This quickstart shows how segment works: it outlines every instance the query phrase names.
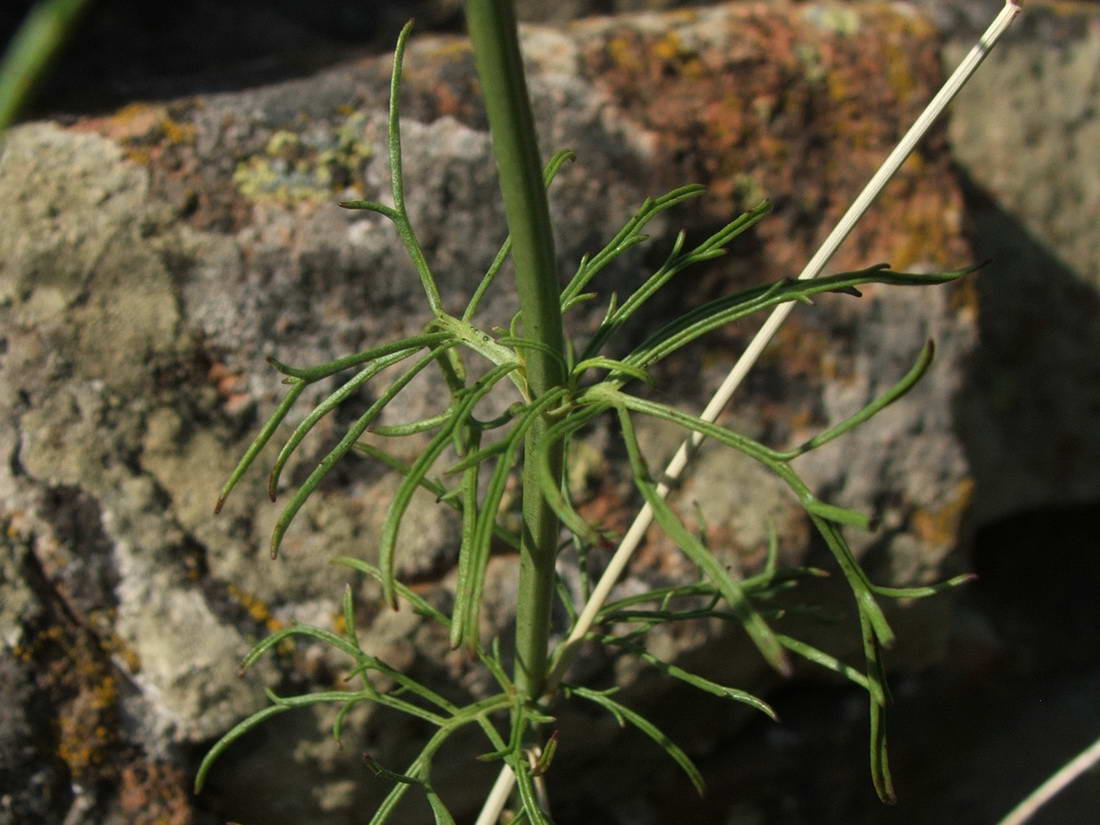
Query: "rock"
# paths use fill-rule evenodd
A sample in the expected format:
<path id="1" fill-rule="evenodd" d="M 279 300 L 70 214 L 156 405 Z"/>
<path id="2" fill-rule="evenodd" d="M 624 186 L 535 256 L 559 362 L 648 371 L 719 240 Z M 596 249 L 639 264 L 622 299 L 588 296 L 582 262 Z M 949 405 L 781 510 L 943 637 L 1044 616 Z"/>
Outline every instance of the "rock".
<path id="1" fill-rule="evenodd" d="M 383 613 L 375 590 L 328 561 L 339 554 L 375 559 L 379 525 L 396 481 L 376 466 L 353 457 L 338 468 L 292 524 L 276 563 L 266 549 L 279 509 L 264 500 L 265 456 L 214 517 L 211 510 L 221 484 L 284 389 L 264 357 L 307 366 L 419 330 L 428 318 L 417 279 L 392 229 L 377 215 L 339 210 L 338 199 L 386 197 L 385 109 L 389 59 L 359 59 L 307 78 L 248 90 L 132 107 L 70 125 L 34 122 L 9 133 L 0 156 L 0 322 L 4 331 L 0 383 L 2 518 L 20 531 L 0 633 L 8 648 L 44 638 L 56 613 L 69 642 L 32 649 L 28 665 L 45 668 L 77 650 L 85 667 L 21 697 L 50 705 L 62 720 L 38 784 L 58 789 L 37 803 L 75 822 L 202 819 L 207 805 L 245 821 L 343 823 L 378 800 L 382 785 L 364 781 L 355 756 L 366 747 L 387 765 L 402 765 L 423 730 L 400 720 L 349 729 L 343 758 L 327 738 L 325 712 L 299 714 L 284 728 L 240 741 L 217 768 L 212 797 L 187 802 L 185 786 L 203 748 L 233 721 L 265 704 L 265 685 L 285 692 L 336 687 L 347 663 L 306 643 L 278 651 L 247 680 L 236 679 L 236 664 L 254 640 L 295 620 L 334 626 L 344 583 L 353 582 L 369 648 L 434 685 L 456 676 L 469 691 L 481 689 L 435 631 L 400 613 Z M 707 197 L 651 223 L 652 244 L 601 274 L 601 287 L 620 293 L 663 259 L 680 224 L 701 238 L 767 192 L 776 212 L 718 264 L 699 269 L 627 333 L 636 342 L 661 315 L 758 281 L 794 274 L 937 86 L 937 32 L 905 7 L 861 6 L 841 21 L 813 6 L 746 4 L 527 29 L 525 44 L 544 152 L 567 145 L 579 156 L 554 185 L 552 199 L 562 273 L 612 235 L 644 197 L 696 179 L 711 186 Z M 868 289 L 862 301 L 832 295 L 797 311 L 725 420 L 768 444 L 793 444 L 866 403 L 898 380 L 929 334 L 940 344 L 937 370 L 915 393 L 828 453 L 802 459 L 806 475 L 829 501 L 878 511 L 888 529 L 858 545 L 884 583 L 924 583 L 951 573 L 972 484 L 964 450 L 952 431 L 954 401 L 975 343 L 975 292 L 965 285 L 935 290 Z M 469 48 L 457 37 L 424 37 L 406 55 L 404 154 L 412 216 L 449 308 L 459 309 L 505 235 Z M 834 262 L 837 269 L 890 259 L 896 267 L 928 270 L 972 259 L 961 230 L 962 196 L 941 130 L 918 152 Z M 776 521 L 786 561 L 824 560 L 796 506 L 759 468 L 713 449 L 706 452 L 683 500 L 699 499 L 716 553 L 748 570 L 760 562 L 768 515 Z M 423 494 L 401 536 L 400 572 L 439 600 L 452 575 L 459 534 L 450 512 Z M 656 370 L 664 399 L 696 411 L 754 329 L 742 324 Z M 586 511 L 610 526 L 625 524 L 638 501 L 616 462 L 623 454 L 607 428 L 595 431 L 578 488 Z M 701 625 L 659 638 L 669 656 L 695 661 L 711 676 L 761 685 L 765 669 L 737 636 Z M 324 420 L 283 474 L 280 505 L 353 420 L 342 410 Z M 515 558 L 504 553 L 494 559 L 485 635 L 510 634 Z M 666 541 L 656 537 L 635 562 L 632 585 L 695 575 Z M 396 422 L 439 410 L 443 381 L 425 377 L 390 408 Z M 458 762 L 441 770 L 436 784 L 472 812 L 482 788 Z M 639 706 L 659 704 L 664 686 L 596 656 L 590 668 L 597 677 L 620 667 Z M 649 424 L 641 432 L 654 467 L 676 446 L 678 435 Z M 944 653 L 931 631 L 929 644 L 898 656 L 898 668 L 923 666 Z M 484 304 L 486 328 L 508 322 L 516 303 L 505 293 Z M 3 734 L 18 753 L 44 749 L 42 734 L 13 727 Z M 572 320 L 577 335 L 593 329 L 600 312 L 581 307 Z M 578 723 L 611 743 L 619 733 L 581 716 Z M 39 582 L 27 586 L 20 558 L 42 569 Z M 394 448 L 409 459 L 424 442 L 412 439 Z M 942 631 L 950 609 L 920 623 Z M 703 735 L 710 739 L 743 719 L 737 715 Z M 333 389 L 312 387 L 300 408 Z M 32 671 L 23 667 L 10 680 L 25 685 Z M 245 802 L 233 790 L 263 788 Z M 909 613 L 895 617 L 903 639 Z"/>
<path id="2" fill-rule="evenodd" d="M 1097 249 L 1094 216 L 1100 209 L 1100 185 L 1090 171 L 1100 159 L 1100 117 L 1094 108 L 1100 86 L 1096 70 L 1100 48 L 1100 22 L 1095 5 L 1030 4 L 1008 35 L 1006 44 L 989 57 L 989 65 L 961 95 L 948 133 L 967 186 L 978 255 L 993 258 L 993 266 L 979 280 L 982 344 L 960 403 L 959 419 L 977 479 L 976 521 L 983 524 L 1022 511 L 1096 501 L 1100 490 L 1100 437 L 1094 424 L 1100 404 L 1100 371 L 1094 354 L 1100 349 L 1100 255 Z M 956 42 L 946 52 L 945 60 L 958 60 L 963 46 Z M 1013 117 L 988 118 L 991 102 Z"/>

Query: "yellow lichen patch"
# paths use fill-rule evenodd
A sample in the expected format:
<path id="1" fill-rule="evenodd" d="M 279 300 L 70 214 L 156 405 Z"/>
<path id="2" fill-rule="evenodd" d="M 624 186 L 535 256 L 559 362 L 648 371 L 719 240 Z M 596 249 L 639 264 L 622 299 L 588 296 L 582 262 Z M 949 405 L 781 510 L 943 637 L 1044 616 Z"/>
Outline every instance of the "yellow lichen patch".
<path id="1" fill-rule="evenodd" d="M 39 683 L 50 695 L 57 708 L 55 719 L 56 753 L 67 765 L 74 781 L 83 781 L 100 777 L 109 770 L 108 755 L 118 742 L 117 709 L 119 698 L 117 677 L 97 637 L 80 626 L 60 623 L 50 625 L 34 634 L 30 643 L 13 649 L 19 660 L 33 664 Z"/>
<path id="2" fill-rule="evenodd" d="M 30 662 L 41 654 L 49 645 L 61 643 L 64 639 L 65 631 L 61 626 L 53 625 L 42 631 L 33 635 L 27 644 L 17 645 L 12 649 L 13 654 L 23 662 Z"/>
<path id="3" fill-rule="evenodd" d="M 606 47 L 609 56 L 618 68 L 631 72 L 639 71 L 641 67 L 640 57 L 633 43 L 627 38 L 623 36 L 617 36 L 609 40 Z"/>
<path id="4" fill-rule="evenodd" d="M 429 53 L 425 57 L 447 60 L 454 60 L 472 54 L 472 48 L 468 39 L 463 37 L 454 37 L 450 38 L 440 38 Z"/>
<path id="5" fill-rule="evenodd" d="M 939 546 L 948 546 L 957 541 L 962 520 L 968 511 L 976 482 L 971 478 L 964 478 L 957 485 L 948 502 L 941 507 L 934 509 L 917 510 L 910 519 L 911 526 L 918 536 L 927 543 Z"/>
<path id="6" fill-rule="evenodd" d="M 680 40 L 675 33 L 669 32 L 655 42 L 652 47 L 652 52 L 655 57 L 661 60 L 670 62 L 676 59 L 681 55 L 682 47 Z"/>
<path id="7" fill-rule="evenodd" d="M 102 643 L 104 650 L 122 664 L 130 674 L 140 673 L 142 666 L 140 655 L 116 633 L 112 632 Z"/>
<path id="8" fill-rule="evenodd" d="M 116 742 L 115 723 L 115 712 L 119 698 L 116 678 L 105 671 L 102 665 L 88 661 L 80 662 L 78 658 L 79 669 L 89 669 L 96 672 L 95 678 L 88 682 L 80 681 L 80 690 L 73 699 L 62 706 L 58 715 L 58 755 L 67 765 L 74 778 L 80 779 L 104 764 L 108 750 Z"/>
<path id="9" fill-rule="evenodd" d="M 189 144 L 194 142 L 196 135 L 196 130 L 193 124 L 179 122 L 169 117 L 165 117 L 159 124 L 165 141 L 175 144 Z"/>
<path id="10" fill-rule="evenodd" d="M 246 610 L 251 618 L 262 625 L 270 633 L 274 633 L 284 628 L 285 623 L 273 616 L 267 602 L 231 584 L 227 586 L 227 594 Z M 290 638 L 282 640 L 275 648 L 276 652 L 281 655 L 291 655 L 294 650 L 294 641 Z"/>
<path id="11" fill-rule="evenodd" d="M 262 624 L 271 632 L 275 632 L 283 628 L 284 624 L 272 615 L 268 605 L 261 599 L 240 589 L 236 585 L 230 584 L 227 588 L 227 592 L 232 599 L 246 609 L 250 616 L 256 621 Z"/>
<path id="12" fill-rule="evenodd" d="M 306 136 L 287 130 L 279 130 L 272 134 L 262 151 L 239 163 L 234 172 L 233 179 L 240 193 L 249 199 L 285 203 L 331 201 L 336 194 L 357 183 L 362 164 L 371 154 L 371 147 L 361 139 L 367 115 L 353 111 L 333 129 L 311 132 Z"/>

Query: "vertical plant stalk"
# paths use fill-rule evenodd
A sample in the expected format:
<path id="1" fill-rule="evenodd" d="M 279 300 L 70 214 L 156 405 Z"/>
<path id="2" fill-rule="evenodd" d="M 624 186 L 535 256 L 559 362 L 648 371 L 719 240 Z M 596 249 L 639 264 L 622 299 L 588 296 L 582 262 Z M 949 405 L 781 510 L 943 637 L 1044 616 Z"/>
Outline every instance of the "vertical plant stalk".
<path id="1" fill-rule="evenodd" d="M 1006 0 L 1004 7 L 887 158 L 798 276 L 800 280 L 816 277 L 874 200 L 937 118 L 975 72 L 1021 10 L 1021 0 Z M 580 645 L 653 520 L 653 510 L 647 503 L 635 518 L 581 612 L 546 681 L 547 691 L 553 691 L 560 682 Z M 793 308 L 793 302 L 776 307 L 713 396 L 700 417 L 710 423 L 715 420 Z M 474 825 L 493 825 L 498 821 L 514 781 L 510 768 L 504 767 Z M 666 482 L 658 486 L 659 496 L 666 497 L 672 483 L 682 474 L 691 456 L 703 439 L 699 433 L 693 433 L 680 447 L 664 472 Z"/>
<path id="2" fill-rule="evenodd" d="M 86 5 L 88 0 L 43 0 L 32 8 L 4 54 L 0 75 L 0 134 L 9 126 L 25 103 L 35 85 L 65 40 Z"/>
<path id="3" fill-rule="evenodd" d="M 564 342 L 552 231 L 534 122 L 520 53 L 516 20 L 512 0 L 466 0 L 466 17 L 478 74 L 484 95 L 512 245 L 523 334 L 543 346 L 526 352 L 526 377 L 533 401 L 564 383 Z M 517 610 L 516 686 L 526 698 L 537 699 L 544 691 L 559 522 L 542 496 L 533 461 L 534 446 L 547 427 L 541 418 L 528 431 L 523 477 L 523 526 Z M 553 472 L 561 479 L 563 449 L 559 446 L 552 457 Z"/>

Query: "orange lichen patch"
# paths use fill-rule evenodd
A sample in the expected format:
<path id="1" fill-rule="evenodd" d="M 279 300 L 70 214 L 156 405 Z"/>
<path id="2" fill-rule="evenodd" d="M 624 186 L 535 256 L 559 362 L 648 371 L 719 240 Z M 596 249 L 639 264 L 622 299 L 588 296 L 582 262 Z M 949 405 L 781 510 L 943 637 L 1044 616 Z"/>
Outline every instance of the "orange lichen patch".
<path id="1" fill-rule="evenodd" d="M 974 479 L 966 478 L 959 482 L 948 502 L 937 509 L 918 510 L 911 515 L 910 522 L 915 533 L 925 542 L 939 546 L 949 546 L 958 540 L 961 523 L 969 509 L 975 486 Z"/>
<path id="2" fill-rule="evenodd" d="M 233 372 L 223 362 L 214 362 L 208 372 L 208 379 L 214 384 L 217 391 L 222 400 L 225 411 L 232 415 L 240 412 L 251 404 L 253 400 L 248 391 L 247 380 L 241 372 Z"/>
<path id="3" fill-rule="evenodd" d="M 165 107 L 138 102 L 126 105 L 112 114 L 104 117 L 90 119 L 79 122 L 72 127 L 76 131 L 92 131 L 119 142 L 134 140 L 149 136 L 166 115 Z"/>
<path id="4" fill-rule="evenodd" d="M 768 357 L 773 357 L 782 363 L 784 375 L 797 378 L 802 378 L 815 383 L 831 383 L 850 380 L 852 376 L 850 360 L 838 356 L 836 344 L 826 333 L 792 317 L 777 332 Z"/>
<path id="5" fill-rule="evenodd" d="M 153 761 L 126 766 L 121 773 L 118 799 L 120 808 L 131 825 L 190 825 L 194 818 L 189 801 L 187 788 L 188 778 L 179 767 L 164 762 Z"/>
<path id="6" fill-rule="evenodd" d="M 609 23 L 581 48 L 586 73 L 624 114 L 652 135 L 663 185 L 672 186 L 691 180 L 707 184 L 710 191 L 700 206 L 717 221 L 748 206 L 745 196 L 765 193 L 776 201 L 776 213 L 754 231 L 767 240 L 767 260 L 779 271 L 799 269 L 816 239 L 816 218 L 837 219 L 934 92 L 941 77 L 934 31 L 926 21 L 881 2 L 850 10 L 860 35 L 856 37 L 784 5 L 738 4 L 707 12 L 707 26 L 668 17 L 666 27 L 650 29 L 629 19 Z M 952 263 L 967 257 L 956 216 L 960 201 L 941 132 L 926 143 L 925 168 L 904 170 L 896 199 L 887 198 L 859 225 L 836 264 L 848 268 L 866 263 L 868 257 L 901 265 L 911 262 Z"/>
<path id="7" fill-rule="evenodd" d="M 463 123 L 478 128 L 484 126 L 484 113 L 481 102 L 482 97 L 474 65 L 472 50 L 468 38 L 438 38 L 432 40 L 430 47 L 418 46 L 415 39 L 405 59 L 403 75 L 403 92 L 402 111 L 406 116 L 427 121 L 446 116 L 453 117 Z"/>
<path id="8" fill-rule="evenodd" d="M 111 632 L 107 637 L 100 640 L 105 652 L 112 656 L 125 667 L 130 674 L 140 673 L 142 666 L 141 659 L 138 653 L 121 638 L 117 633 Z"/>
<path id="9" fill-rule="evenodd" d="M 118 697 L 116 679 L 109 674 L 102 676 L 95 682 L 81 690 L 73 700 L 62 707 L 58 719 L 58 755 L 68 766 L 74 777 L 80 778 L 89 774 L 93 768 L 100 766 L 104 763 L 107 750 L 115 743 L 114 718 Z"/>
<path id="10" fill-rule="evenodd" d="M 131 159 L 144 164 L 151 162 L 158 154 L 154 147 L 163 144 L 173 145 L 192 144 L 197 136 L 195 126 L 181 119 L 196 105 L 192 103 L 174 104 L 168 106 L 143 103 L 132 103 L 105 117 L 88 119 L 77 123 L 72 128 L 77 131 L 89 131 L 98 133 L 125 146 Z"/>
<path id="11" fill-rule="evenodd" d="M 698 575 L 698 569 L 682 551 L 657 527 L 651 527 L 646 538 L 630 560 L 629 569 L 635 574 L 644 572 L 677 581 L 688 581 Z"/>

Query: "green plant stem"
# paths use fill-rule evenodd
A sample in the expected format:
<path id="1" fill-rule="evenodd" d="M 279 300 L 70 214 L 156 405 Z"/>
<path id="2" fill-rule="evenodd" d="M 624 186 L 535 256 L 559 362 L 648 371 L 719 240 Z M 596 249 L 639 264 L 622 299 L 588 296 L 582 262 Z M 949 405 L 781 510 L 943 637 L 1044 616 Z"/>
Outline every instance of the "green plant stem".
<path id="1" fill-rule="evenodd" d="M 0 134 L 11 124 L 27 100 L 33 88 L 65 40 L 88 0 L 53 0 L 49 2 L 40 2 L 33 7 L 4 54 L 0 77 Z"/>
<path id="2" fill-rule="evenodd" d="M 524 336 L 545 346 L 526 352 L 526 377 L 533 401 L 565 383 L 565 352 L 552 232 L 533 117 L 526 85 L 512 0 L 466 0 L 466 17 L 479 77 L 483 91 L 511 239 Z M 559 532 L 558 520 L 542 496 L 532 454 L 548 423 L 540 418 L 529 430 L 523 474 L 523 527 L 517 613 L 516 687 L 528 698 L 540 697 L 545 683 L 551 605 L 554 591 L 554 568 Z M 552 458 L 553 473 L 561 479 L 563 447 L 557 447 Z"/>

